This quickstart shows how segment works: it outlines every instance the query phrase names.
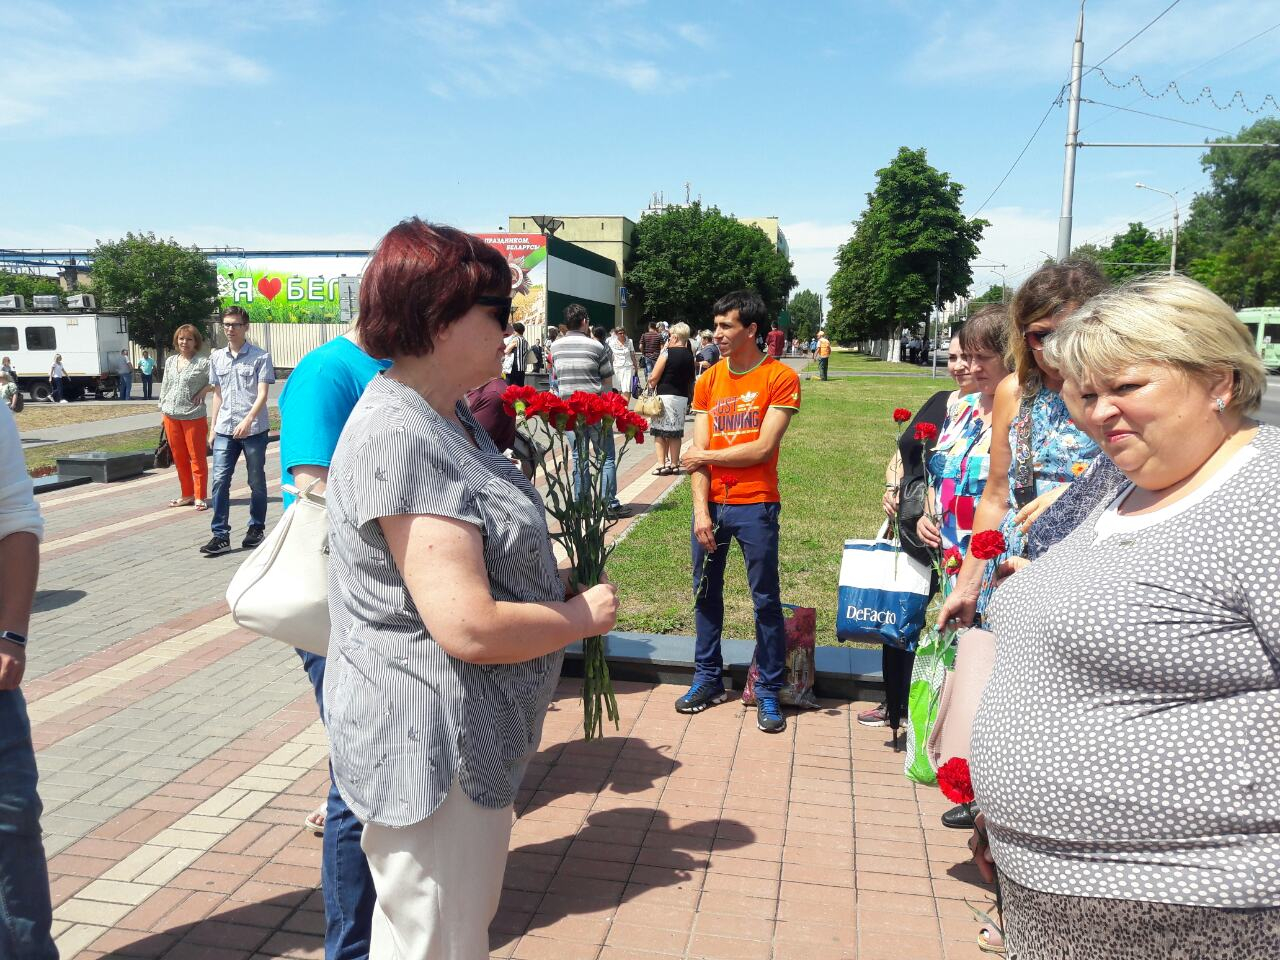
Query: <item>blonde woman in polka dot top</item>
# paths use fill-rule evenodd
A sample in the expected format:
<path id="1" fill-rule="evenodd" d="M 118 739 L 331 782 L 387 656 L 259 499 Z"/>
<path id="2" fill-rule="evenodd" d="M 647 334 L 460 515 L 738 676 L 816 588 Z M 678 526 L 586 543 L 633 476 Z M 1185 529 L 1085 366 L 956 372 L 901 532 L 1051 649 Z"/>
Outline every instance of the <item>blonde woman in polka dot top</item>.
<path id="1" fill-rule="evenodd" d="M 1095 298 L 1063 322 L 1049 343 L 1050 361 L 1064 374 L 1074 415 L 1129 480 L 1114 497 L 1101 502 L 1075 531 L 996 590 L 987 618 L 997 637 L 996 663 L 973 730 L 971 771 L 987 835 L 973 841 L 980 868 L 1001 873 L 1007 950 L 1016 958 L 1280 958 L 1280 430 L 1252 421 L 1267 381 L 1249 335 L 1226 304 L 1190 278 L 1161 276 L 1137 281 Z"/>

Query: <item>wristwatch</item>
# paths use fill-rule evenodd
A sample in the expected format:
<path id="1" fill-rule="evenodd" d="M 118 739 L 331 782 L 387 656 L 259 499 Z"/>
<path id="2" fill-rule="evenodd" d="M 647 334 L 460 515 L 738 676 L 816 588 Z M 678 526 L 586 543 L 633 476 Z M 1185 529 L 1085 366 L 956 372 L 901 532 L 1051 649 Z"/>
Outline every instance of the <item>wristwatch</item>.
<path id="1" fill-rule="evenodd" d="M 27 637 L 14 631 L 5 630 L 0 632 L 0 640 L 5 640 L 15 644 L 20 647 L 25 648 L 27 644 Z"/>

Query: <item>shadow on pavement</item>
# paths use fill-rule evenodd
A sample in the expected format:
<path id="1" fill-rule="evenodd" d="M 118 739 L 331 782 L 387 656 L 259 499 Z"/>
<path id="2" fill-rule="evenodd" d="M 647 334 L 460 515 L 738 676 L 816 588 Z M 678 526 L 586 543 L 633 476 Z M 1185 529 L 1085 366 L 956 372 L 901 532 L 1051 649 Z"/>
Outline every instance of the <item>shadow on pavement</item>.
<path id="1" fill-rule="evenodd" d="M 32 613 L 46 612 L 63 608 L 71 605 L 86 597 L 86 592 L 82 590 L 72 589 L 62 590 L 37 590 L 32 609 Z"/>
<path id="2" fill-rule="evenodd" d="M 171 953 L 175 956 L 220 958 L 247 955 L 261 948 L 275 956 L 313 956 L 324 935 L 324 916 L 322 911 L 303 909 L 299 906 L 310 894 L 300 890 L 255 903 L 236 904 L 229 901 L 222 903 L 223 911 L 197 921 L 177 924 L 160 931 L 132 933 L 117 929 L 109 934 L 112 941 L 110 949 L 102 955 L 102 960 L 135 960 L 142 957 L 165 957 Z"/>

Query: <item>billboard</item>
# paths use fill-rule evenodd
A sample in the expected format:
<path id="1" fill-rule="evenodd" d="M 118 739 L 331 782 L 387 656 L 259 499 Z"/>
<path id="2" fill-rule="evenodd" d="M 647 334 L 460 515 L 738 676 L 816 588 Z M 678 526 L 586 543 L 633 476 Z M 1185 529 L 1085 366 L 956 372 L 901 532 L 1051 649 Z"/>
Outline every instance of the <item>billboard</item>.
<path id="1" fill-rule="evenodd" d="M 531 339 L 539 339 L 545 324 L 546 310 L 547 249 L 545 236 L 535 234 L 516 234 L 500 232 L 476 234 L 481 239 L 500 250 L 507 259 L 512 275 L 513 321 L 523 323 Z"/>
<path id="2" fill-rule="evenodd" d="M 234 305 L 246 309 L 253 323 L 351 323 L 358 308 L 359 276 L 365 260 L 355 257 L 280 257 L 247 259 L 230 257 L 215 259 L 220 306 L 223 310 Z"/>

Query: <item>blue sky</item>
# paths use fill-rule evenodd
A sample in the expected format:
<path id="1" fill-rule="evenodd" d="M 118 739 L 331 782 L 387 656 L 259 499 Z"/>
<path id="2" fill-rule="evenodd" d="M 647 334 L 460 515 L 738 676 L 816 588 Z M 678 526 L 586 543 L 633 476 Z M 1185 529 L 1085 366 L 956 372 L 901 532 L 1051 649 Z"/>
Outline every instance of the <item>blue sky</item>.
<path id="1" fill-rule="evenodd" d="M 370 245 L 397 219 L 412 213 L 476 230 L 495 230 L 511 213 L 638 214 L 654 191 L 681 198 L 684 184 L 728 213 L 780 216 L 802 284 L 824 292 L 835 247 L 847 237 L 880 168 L 904 145 L 927 148 L 931 161 L 966 186 L 966 211 L 975 211 L 1008 168 L 1068 76 L 1077 4 L 1071 0 L 827 3 L 482 0 L 280 0 L 31 2 L 0 0 L 0 32 L 7 52 L 0 69 L 0 246 L 81 246 L 137 228 L 197 244 L 279 248 Z M 1280 22 L 1280 0 L 1184 0 L 1102 68 L 1118 84 L 1137 72 L 1154 93 L 1175 77 L 1189 99 L 1206 83 L 1223 102 L 1239 88 L 1251 106 L 1280 89 L 1280 28 L 1215 61 L 1214 57 Z M 1168 225 L 1171 202 L 1132 186 L 1139 179 L 1188 199 L 1207 182 L 1195 150 L 1082 150 L 1076 187 L 1075 240 L 1104 239 L 1133 219 Z M 1056 246 L 1066 111 L 1058 106 L 1010 179 L 981 213 L 993 222 L 982 248 L 986 262 L 1004 262 L 1012 283 Z M 1085 64 L 1097 63 L 1168 6 L 1168 0 L 1090 0 L 1087 6 Z M 1084 104 L 1082 140 L 1196 142 L 1216 132 Z M 1085 97 L 1234 132 L 1255 118 L 1238 107 L 1224 111 L 1110 89 L 1095 72 L 1084 82 Z M 991 270 L 979 270 L 974 293 L 998 279 Z"/>

